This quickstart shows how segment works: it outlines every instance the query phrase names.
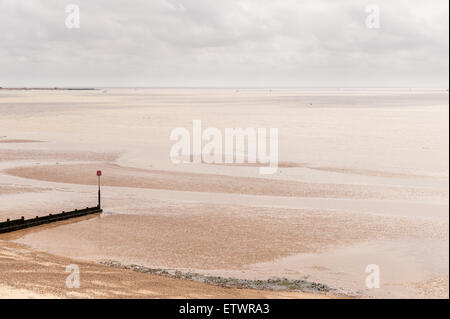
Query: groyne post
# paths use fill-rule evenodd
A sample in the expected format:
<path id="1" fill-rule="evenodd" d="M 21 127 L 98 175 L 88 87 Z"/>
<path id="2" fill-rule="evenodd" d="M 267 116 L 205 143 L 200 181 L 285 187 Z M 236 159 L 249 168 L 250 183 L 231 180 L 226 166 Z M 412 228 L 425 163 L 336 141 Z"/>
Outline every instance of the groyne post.
<path id="1" fill-rule="evenodd" d="M 98 207 L 100 210 L 101 206 L 101 190 L 100 177 L 102 176 L 102 172 L 101 170 L 97 170 L 98 182 Z"/>

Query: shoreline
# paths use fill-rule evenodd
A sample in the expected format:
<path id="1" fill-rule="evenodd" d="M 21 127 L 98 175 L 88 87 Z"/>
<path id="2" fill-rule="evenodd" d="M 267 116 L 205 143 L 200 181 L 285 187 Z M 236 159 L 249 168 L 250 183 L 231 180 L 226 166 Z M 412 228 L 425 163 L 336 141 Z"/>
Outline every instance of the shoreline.
<path id="1" fill-rule="evenodd" d="M 105 299 L 116 298 L 125 299 L 148 298 L 152 299 L 171 298 L 194 299 L 322 299 L 349 298 L 344 296 L 314 292 L 271 290 L 220 286 L 207 283 L 150 273 L 139 272 L 129 269 L 109 266 L 99 263 L 80 261 L 39 251 L 22 244 L 18 244 L 4 239 L 0 239 L 0 299 L 19 298 L 68 298 L 83 299 L 98 298 Z M 77 289 L 70 289 L 65 287 L 67 274 L 66 267 L 74 264 L 80 267 L 81 287 Z M 33 273 L 23 272 L 24 269 L 32 269 Z"/>
<path id="2" fill-rule="evenodd" d="M 121 270 L 122 271 L 130 271 L 148 276 L 155 276 L 164 280 L 165 278 L 187 282 L 191 282 L 227 290 L 232 291 L 236 289 L 242 292 L 253 291 L 258 294 L 266 292 L 270 294 L 270 298 L 277 298 L 278 293 L 283 294 L 279 298 L 293 297 L 294 298 L 315 298 L 319 299 L 324 298 L 353 298 L 356 296 L 350 296 L 339 292 L 338 290 L 319 283 L 308 281 L 306 276 L 301 279 L 276 278 L 276 277 L 265 280 L 253 280 L 216 276 L 208 276 L 193 272 L 184 272 L 176 270 L 166 269 L 157 269 L 136 265 L 125 265 L 119 262 L 113 261 L 102 261 L 98 262 L 88 261 L 80 261 L 72 260 L 71 262 L 77 264 L 81 263 L 107 267 Z M 49 256 L 51 259 L 56 258 L 62 258 L 67 259 L 67 257 L 52 254 L 38 250 L 25 244 L 18 243 L 15 241 L 29 234 L 70 224 L 74 224 L 96 218 L 100 214 L 94 214 L 56 222 L 51 224 L 47 224 L 3 234 L 0 234 L 0 248 L 3 243 L 9 243 L 15 246 L 23 247 L 36 254 Z M 38 293 L 25 289 L 9 287 L 9 289 L 2 284 L 0 287 L 0 300 L 8 296 L 23 298 L 49 298 L 56 297 L 46 293 Z M 241 295 L 236 298 L 246 299 L 247 297 Z M 0 262 L 3 257 L 0 251 Z M 285 293 L 294 295 L 286 296 Z M 250 295 L 248 298 L 254 298 Z M 257 298 L 265 298 L 260 296 Z"/>

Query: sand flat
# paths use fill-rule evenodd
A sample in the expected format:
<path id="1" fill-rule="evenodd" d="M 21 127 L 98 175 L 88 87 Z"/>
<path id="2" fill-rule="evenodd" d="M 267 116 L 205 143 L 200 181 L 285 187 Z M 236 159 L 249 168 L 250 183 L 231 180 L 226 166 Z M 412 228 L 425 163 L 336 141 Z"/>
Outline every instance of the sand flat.
<path id="1" fill-rule="evenodd" d="M 448 211 L 448 93 L 435 90 L 311 90 L 289 89 L 270 90 L 198 89 L 110 89 L 103 91 L 76 92 L 66 91 L 0 92 L 0 135 L 12 140 L 41 140 L 47 143 L 1 143 L 0 148 L 0 218 L 40 215 L 87 206 L 96 202 L 96 169 L 103 169 L 103 202 L 105 213 L 100 217 L 26 232 L 2 242 L 2 252 L 7 251 L 14 270 L 0 278 L 0 288 L 6 295 L 32 296 L 37 293 L 44 297 L 156 296 L 177 297 L 179 282 L 157 277 L 142 278 L 148 274 L 127 274 L 132 279 L 160 281 L 168 290 L 153 291 L 146 286 L 138 287 L 142 294 L 131 293 L 116 276 L 125 271 L 97 265 L 100 260 L 111 259 L 123 263 L 245 278 L 267 278 L 274 275 L 295 278 L 309 276 L 318 282 L 364 297 L 393 297 L 448 298 Z M 201 119 L 204 127 L 278 127 L 280 131 L 280 169 L 275 176 L 260 177 L 256 165 L 173 165 L 169 158 L 171 129 L 178 127 L 191 128 L 194 119 Z M 38 273 L 51 266 L 55 257 L 70 262 L 77 260 L 104 274 L 89 289 L 78 293 L 55 287 L 59 281 L 50 275 L 44 280 L 28 278 L 28 286 L 22 281 L 20 269 Z M 379 262 L 383 274 L 381 290 L 372 291 L 365 288 L 365 265 Z M 231 296 L 218 291 L 207 293 L 210 286 L 196 286 L 195 291 L 183 290 L 182 296 Z M 31 257 L 24 259 L 14 252 L 25 248 Z M 35 261 L 44 254 L 48 258 L 36 269 Z M 36 189 L 32 192 L 14 192 L 13 189 Z M 259 292 L 245 292 L 250 297 Z M 103 288 L 114 285 L 113 291 Z"/>
<path id="2" fill-rule="evenodd" d="M 361 242 L 380 240 L 396 240 L 408 237 L 412 239 L 434 239 L 438 241 L 446 241 L 448 224 L 437 225 L 426 219 L 410 220 L 405 218 L 351 214 L 326 211 L 302 210 L 236 206 L 202 205 L 172 205 L 168 207 L 152 208 L 149 214 L 129 215 L 108 214 L 84 222 L 48 229 L 43 232 L 33 232 L 16 241 L 25 243 L 39 250 L 48 250 L 56 254 L 66 254 L 71 257 L 98 261 L 107 260 L 120 260 L 126 264 L 141 263 L 154 268 L 204 269 L 241 269 L 252 264 L 271 261 L 297 254 L 313 253 Z M 283 272 L 279 271 L 277 275 L 282 276 Z"/>
<path id="3" fill-rule="evenodd" d="M 115 165 L 101 164 L 100 168 L 109 172 L 103 179 L 103 185 L 108 186 L 130 187 L 187 191 L 221 193 L 301 197 L 330 198 L 377 199 L 388 199 L 443 201 L 448 197 L 448 191 L 444 189 L 409 187 L 384 187 L 364 185 L 305 183 L 299 182 L 272 180 L 263 178 L 234 177 L 225 175 L 201 174 L 155 170 L 148 170 L 125 167 Z M 64 183 L 95 185 L 97 181 L 92 178 L 92 172 L 99 168 L 99 164 L 80 164 L 78 165 L 41 165 L 37 167 L 24 167 L 5 170 L 6 173 L 16 176 L 25 178 Z"/>

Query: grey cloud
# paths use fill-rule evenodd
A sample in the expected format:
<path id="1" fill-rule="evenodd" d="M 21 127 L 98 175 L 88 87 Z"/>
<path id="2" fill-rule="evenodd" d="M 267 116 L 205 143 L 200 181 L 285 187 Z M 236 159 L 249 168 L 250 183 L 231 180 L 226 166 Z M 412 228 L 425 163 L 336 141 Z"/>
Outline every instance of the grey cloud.
<path id="1" fill-rule="evenodd" d="M 448 1 L 442 0 L 379 0 L 374 2 L 381 8 L 381 29 L 367 29 L 364 24 L 366 16 L 365 8 L 368 3 L 358 0 L 337 1 L 327 0 L 304 1 L 290 0 L 271 1 L 265 0 L 135 0 L 131 2 L 122 0 L 75 0 L 65 3 L 59 0 L 1 0 L 0 5 L 0 86 L 48 85 L 139 86 L 384 86 L 448 86 Z M 69 30 L 65 26 L 65 6 L 72 2 L 79 5 L 81 10 L 81 28 Z"/>

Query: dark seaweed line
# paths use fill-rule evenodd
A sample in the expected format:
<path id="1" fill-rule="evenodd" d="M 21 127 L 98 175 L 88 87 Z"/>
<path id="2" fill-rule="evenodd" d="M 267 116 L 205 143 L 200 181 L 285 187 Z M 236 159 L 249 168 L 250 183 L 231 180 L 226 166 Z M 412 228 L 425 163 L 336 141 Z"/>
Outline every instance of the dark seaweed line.
<path id="1" fill-rule="evenodd" d="M 178 279 L 187 280 L 229 288 L 252 289 L 278 291 L 303 292 L 314 293 L 320 293 L 324 294 L 333 292 L 337 292 L 337 289 L 331 288 L 324 284 L 308 281 L 306 277 L 299 279 L 292 279 L 275 277 L 265 280 L 254 280 L 231 278 L 227 278 L 216 276 L 210 276 L 189 272 L 182 272 L 177 270 L 155 269 L 133 264 L 131 265 L 124 265 L 115 261 L 102 261 L 101 264 L 112 267 L 117 268 L 130 270 L 141 273 L 146 273 Z"/>

